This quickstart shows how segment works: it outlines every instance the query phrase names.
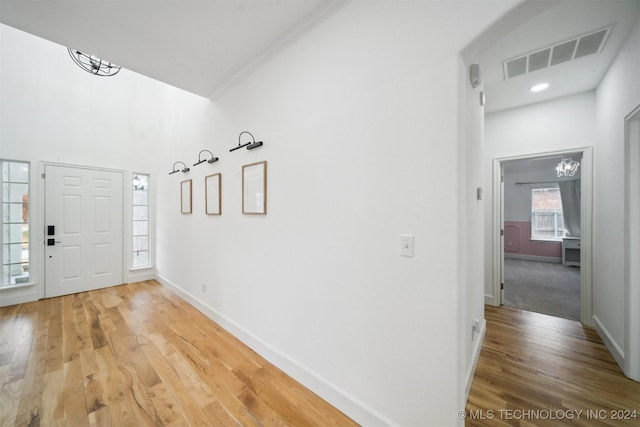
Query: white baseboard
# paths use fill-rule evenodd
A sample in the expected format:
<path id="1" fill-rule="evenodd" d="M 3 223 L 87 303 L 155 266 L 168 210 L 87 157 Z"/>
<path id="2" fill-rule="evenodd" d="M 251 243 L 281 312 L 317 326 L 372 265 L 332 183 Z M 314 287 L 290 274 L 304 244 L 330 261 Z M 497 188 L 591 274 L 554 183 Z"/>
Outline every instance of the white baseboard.
<path id="1" fill-rule="evenodd" d="M 131 270 L 126 274 L 125 281 L 127 283 L 132 283 L 156 279 L 156 272 L 152 269 L 144 269 L 142 270 Z"/>
<path id="2" fill-rule="evenodd" d="M 485 294 L 484 299 L 484 301 L 485 305 L 489 305 L 494 306 L 496 305 L 495 301 L 495 297 L 492 295 Z"/>
<path id="3" fill-rule="evenodd" d="M 274 348 L 204 302 L 181 288 L 163 276 L 156 274 L 155 279 L 184 299 L 193 306 L 268 361 L 273 364 L 361 425 L 374 426 L 397 426 L 397 424 L 387 418 L 352 395 L 326 379 Z"/>
<path id="4" fill-rule="evenodd" d="M 39 298 L 38 290 L 34 288 L 30 288 L 22 290 L 5 290 L 0 293 L 2 296 L 0 303 L 0 307 L 10 306 L 34 301 L 37 301 Z"/>
<path id="5" fill-rule="evenodd" d="M 621 349 L 596 315 L 593 315 L 592 317 L 594 321 L 594 326 L 598 334 L 601 338 L 621 369 L 624 371 L 625 361 L 624 362 L 625 357 L 624 353 Z"/>
<path id="6" fill-rule="evenodd" d="M 469 395 L 474 376 L 477 363 L 484 339 L 486 331 L 486 320 L 482 319 L 480 331 L 473 344 L 471 359 L 467 368 L 465 375 L 465 401 L 468 400 Z"/>
<path id="7" fill-rule="evenodd" d="M 505 258 L 525 260 L 543 262 L 555 263 L 562 264 L 562 258 L 551 257 L 531 255 L 522 254 L 508 253 L 505 252 L 504 256 Z"/>

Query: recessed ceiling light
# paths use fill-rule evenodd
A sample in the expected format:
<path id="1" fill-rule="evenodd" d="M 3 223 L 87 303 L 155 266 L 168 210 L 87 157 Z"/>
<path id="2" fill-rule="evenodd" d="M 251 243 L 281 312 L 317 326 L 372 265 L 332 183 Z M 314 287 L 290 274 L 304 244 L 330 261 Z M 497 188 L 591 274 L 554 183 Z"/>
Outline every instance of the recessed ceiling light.
<path id="1" fill-rule="evenodd" d="M 531 87 L 530 91 L 536 93 L 534 92 L 539 92 L 545 90 L 549 87 L 549 84 L 547 83 L 542 83 L 535 85 L 532 87 Z"/>

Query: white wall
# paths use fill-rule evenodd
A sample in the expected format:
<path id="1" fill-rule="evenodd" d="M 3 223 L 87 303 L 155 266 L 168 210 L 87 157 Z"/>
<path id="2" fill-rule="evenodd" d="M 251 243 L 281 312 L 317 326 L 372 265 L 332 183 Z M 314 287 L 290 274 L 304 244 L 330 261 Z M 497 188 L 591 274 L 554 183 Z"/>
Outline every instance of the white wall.
<path id="1" fill-rule="evenodd" d="M 594 254 L 594 319 L 601 335 L 620 364 L 624 355 L 624 314 L 625 310 L 624 291 L 624 166 L 624 117 L 640 104 L 640 83 L 638 79 L 640 72 L 640 21 L 636 26 L 598 87 L 596 93 L 597 147 L 595 163 Z"/>
<path id="2" fill-rule="evenodd" d="M 155 193 L 158 277 L 276 364 L 364 425 L 463 425 L 456 412 L 465 406 L 465 382 L 473 352 L 469 320 L 482 315 L 482 286 L 475 279 L 483 268 L 479 253 L 482 204 L 474 200 L 481 169 L 465 152 L 478 153 L 477 140 L 467 134 L 467 121 L 481 122 L 467 115 L 463 103 L 477 92 L 467 89 L 466 67 L 458 52 L 517 1 L 506 0 L 491 2 L 352 2 L 213 103 L 125 71 L 113 79 L 97 79 L 76 68 L 63 48 L 1 26 L 0 157 L 31 161 L 34 166 L 43 160 L 152 173 L 151 193 Z M 260 160 L 268 160 L 268 216 L 241 215 L 241 165 Z M 204 216 L 203 176 L 222 171 L 222 217 Z M 221 159 L 216 165 L 201 164 L 187 174 L 166 175 L 174 161 L 194 162 L 200 149 L 210 149 Z M 42 241 L 42 188 L 32 167 L 34 242 Z M 194 214 L 179 214 L 179 181 L 194 179 Z M 266 143 L 255 151 L 228 152 L 244 129 Z M 399 234 L 415 235 L 415 257 L 399 257 Z M 458 175 L 456 165 L 473 165 L 468 175 Z M 41 247 L 31 259 L 36 267 L 42 264 Z M 4 300 L 24 297 L 1 293 Z M 42 286 L 41 267 L 36 289 Z"/>
<path id="3" fill-rule="evenodd" d="M 482 188 L 483 164 L 477 160 L 482 157 L 484 146 L 484 106 L 480 105 L 480 94 L 484 89 L 483 83 L 473 89 L 468 81 L 470 64 L 475 62 L 471 56 L 465 58 L 464 69 L 460 72 L 465 82 L 464 98 L 460 100 L 466 111 L 465 121 L 467 144 L 462 146 L 459 154 L 460 160 L 458 171 L 460 182 L 460 198 L 458 236 L 459 241 L 458 268 L 461 283 L 463 284 L 458 316 L 460 321 L 459 345 L 464 351 L 460 360 L 460 371 L 464 372 L 465 402 L 472 383 L 476 362 L 480 352 L 486 328 L 484 317 L 484 301 L 482 279 L 484 274 L 483 253 L 483 238 L 484 192 Z M 479 329 L 473 329 L 474 322 L 477 322 Z M 479 187 L 482 194 L 478 197 Z"/>
<path id="4" fill-rule="evenodd" d="M 204 310 L 294 376 L 364 424 L 435 425 L 460 425 L 456 412 L 464 406 L 463 375 L 472 342 L 459 342 L 462 331 L 469 337 L 471 325 L 459 317 L 459 306 L 477 282 L 461 283 L 459 223 L 469 221 L 459 207 L 463 183 L 459 177 L 459 140 L 466 138 L 458 115 L 465 114 L 458 97 L 467 78 L 458 53 L 469 41 L 509 6 L 505 3 L 391 2 L 353 2 L 217 100 L 216 134 L 206 146 L 220 156 L 220 163 L 195 167 L 189 175 L 194 181 L 194 215 L 180 215 L 177 204 L 180 176 L 161 176 L 159 186 L 167 190 L 158 197 L 158 270 L 163 282 L 176 286 Z M 260 160 L 268 160 L 268 215 L 244 216 L 240 213 L 241 165 Z M 223 216 L 203 216 L 203 176 L 214 171 L 222 173 Z M 228 153 L 243 129 L 265 142 L 261 149 Z M 404 233 L 415 235 L 415 257 L 399 257 L 399 238 Z M 205 146 L 186 140 L 194 153 Z M 481 306 L 481 289 L 473 305 Z M 168 164 L 175 158 L 165 155 L 163 161 Z"/>
<path id="5" fill-rule="evenodd" d="M 170 170 L 170 165 L 158 162 L 157 147 L 172 144 L 176 157 L 183 157 L 179 146 L 185 139 L 208 141 L 213 108 L 209 100 L 193 95 L 126 70 L 111 78 L 98 78 L 83 71 L 74 64 L 64 47 L 0 24 L 0 158 L 31 161 L 31 276 L 34 286 L 0 291 L 0 304 L 7 305 L 43 297 L 43 234 L 44 228 L 43 181 L 40 177 L 42 162 L 51 162 L 126 170 L 126 206 L 130 206 L 131 194 L 130 189 L 131 172 L 152 173 L 152 190 L 156 183 L 156 172 L 164 174 Z M 125 282 L 153 276 L 153 270 L 133 272 L 126 270 Z M 125 240 L 126 248 L 130 248 L 130 237 Z M 131 211 L 127 208 L 125 217 L 130 218 Z"/>
<path id="6" fill-rule="evenodd" d="M 576 148 L 596 145 L 595 106 L 595 92 L 586 92 L 579 94 L 486 115 L 485 120 L 484 187 L 492 189 L 493 171 L 491 165 L 493 159 L 511 157 L 557 151 L 569 151 Z M 493 250 L 492 243 L 493 194 L 488 191 L 485 200 L 485 301 L 493 305 L 496 301 L 493 290 L 492 263 Z"/>

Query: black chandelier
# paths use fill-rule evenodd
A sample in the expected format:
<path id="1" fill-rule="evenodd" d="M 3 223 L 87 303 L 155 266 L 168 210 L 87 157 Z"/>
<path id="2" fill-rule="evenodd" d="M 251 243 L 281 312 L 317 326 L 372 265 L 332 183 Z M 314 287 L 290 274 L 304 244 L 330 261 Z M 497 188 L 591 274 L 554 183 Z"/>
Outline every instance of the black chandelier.
<path id="1" fill-rule="evenodd" d="M 68 53 L 77 65 L 84 70 L 92 74 L 99 76 L 114 76 L 120 71 L 121 67 L 91 55 L 86 54 L 68 47 Z"/>

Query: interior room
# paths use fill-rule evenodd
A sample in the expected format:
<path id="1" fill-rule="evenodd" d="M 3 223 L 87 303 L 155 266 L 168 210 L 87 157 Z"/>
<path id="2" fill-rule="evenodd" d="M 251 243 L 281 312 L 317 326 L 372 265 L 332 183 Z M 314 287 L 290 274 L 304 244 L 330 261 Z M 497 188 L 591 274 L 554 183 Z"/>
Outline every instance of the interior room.
<path id="1" fill-rule="evenodd" d="M 582 196 L 590 208 L 581 210 L 580 322 L 570 324 L 587 335 L 623 381 L 640 380 L 640 290 L 629 260 L 640 251 L 624 237 L 640 223 L 640 213 L 628 189 L 640 188 L 633 162 L 625 167 L 625 150 L 636 150 L 623 123 L 640 104 L 640 2 L 633 0 L 576 2 L 572 0 L 410 1 L 104 1 L 85 2 L 0 0 L 0 160 L 2 168 L 2 277 L 0 299 L 0 414 L 9 420 L 72 422 L 61 402 L 81 389 L 98 400 L 87 400 L 88 423 L 98 423 L 105 408 L 118 406 L 118 391 L 141 399 L 144 411 L 157 407 L 160 398 L 187 414 L 178 395 L 161 394 L 157 385 L 181 382 L 173 373 L 186 372 L 185 397 L 199 374 L 219 367 L 202 354 L 224 354 L 225 345 L 243 345 L 242 358 L 258 357 L 295 383 L 277 387 L 260 377 L 239 376 L 242 398 L 237 411 L 280 411 L 282 424 L 296 405 L 274 399 L 261 406 L 253 398 L 276 388 L 291 396 L 315 396 L 357 425 L 377 426 L 464 425 L 465 410 L 487 331 L 486 311 L 500 306 L 500 231 L 495 214 L 500 189 L 494 166 L 521 158 L 580 152 Z M 597 32 L 597 53 L 506 79 L 508 60 Z M 141 388 L 96 389 L 104 359 L 88 357 L 111 351 L 134 360 L 112 375 L 140 379 Z M 51 390 L 35 407 L 18 404 L 45 375 L 50 388 L 77 379 L 79 389 Z M 137 364 L 144 360 L 159 363 L 161 354 L 176 365 L 152 375 Z M 75 329 L 61 326 L 82 316 L 82 348 L 74 353 Z M 62 352 L 42 365 L 29 355 L 52 348 Z M 550 88 L 531 97 L 530 83 L 544 75 Z M 204 348 L 197 358 L 180 360 L 177 356 L 198 343 Z M 206 408 L 224 411 L 225 402 L 207 402 Z M 161 341 L 160 333 L 172 333 L 172 340 Z M 98 323 L 105 335 L 89 332 Z M 263 425 L 278 424 L 266 416 Z"/>
<path id="2" fill-rule="evenodd" d="M 580 153 L 566 153 L 562 156 L 505 162 L 503 166 L 504 272 L 504 305 L 574 320 L 580 320 L 580 230 L 580 164 L 582 160 Z"/>

